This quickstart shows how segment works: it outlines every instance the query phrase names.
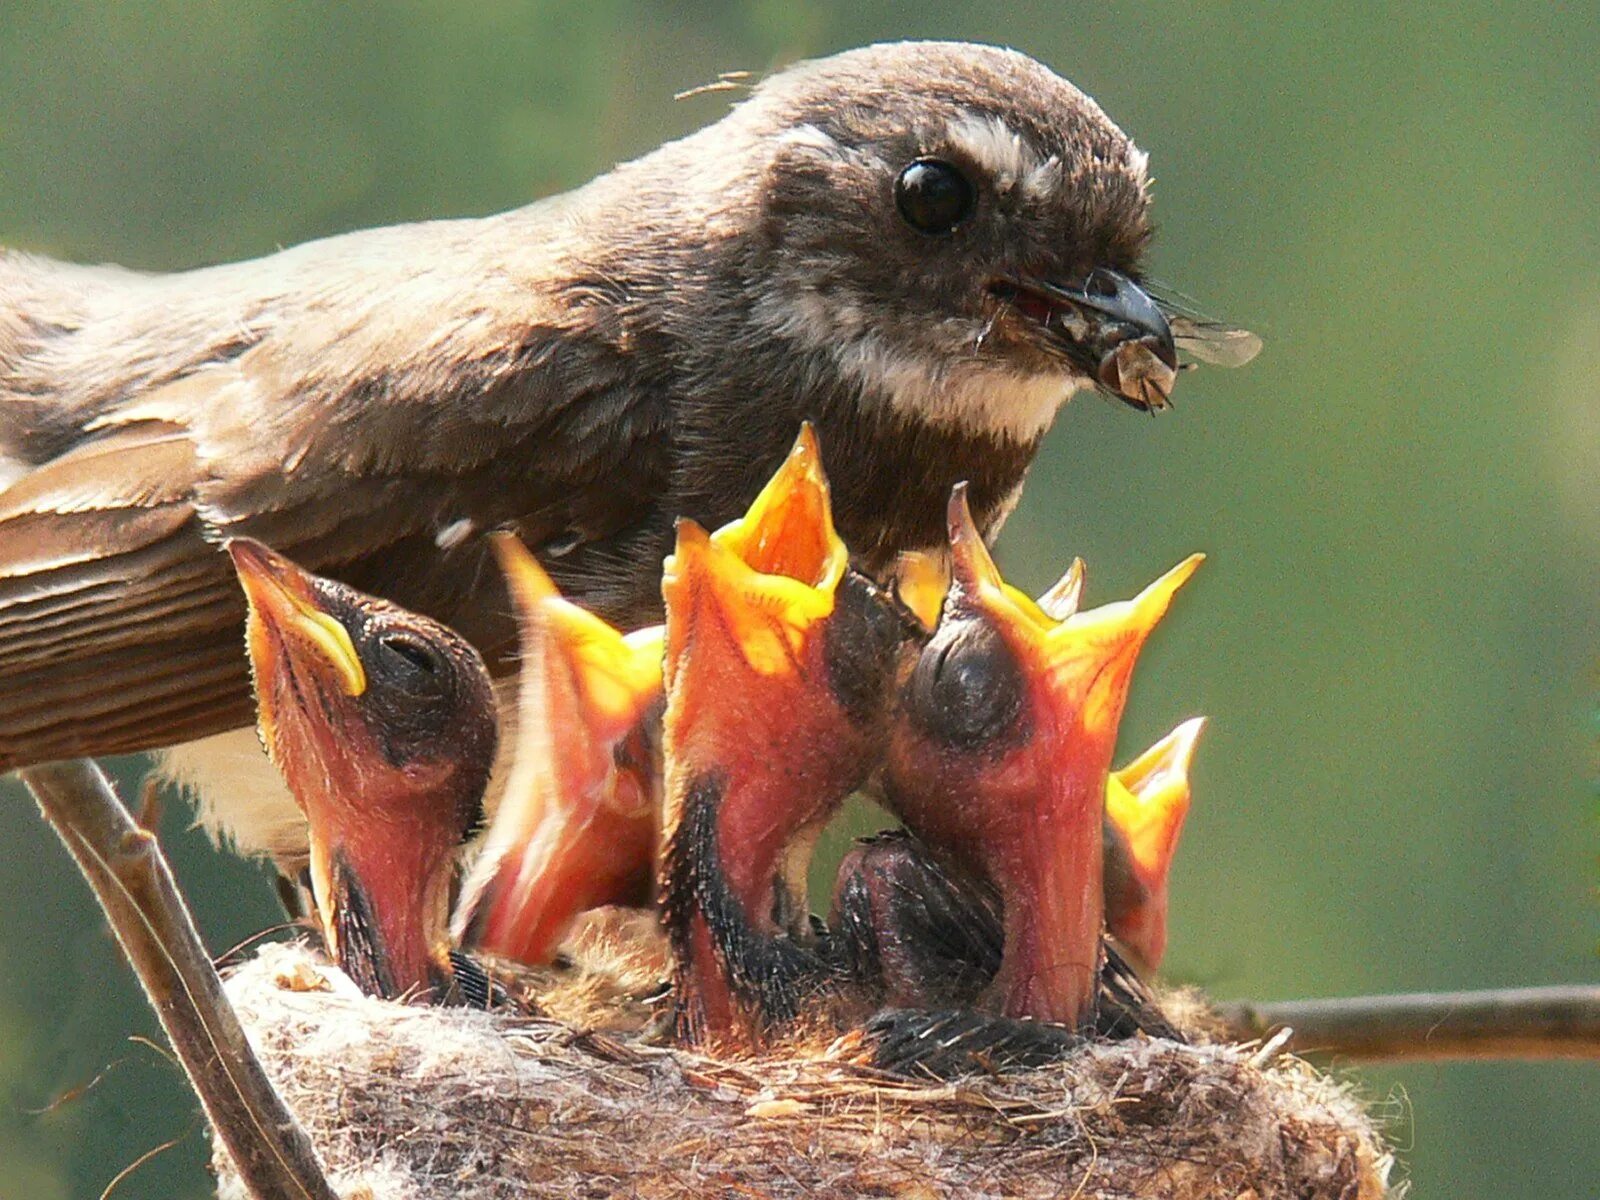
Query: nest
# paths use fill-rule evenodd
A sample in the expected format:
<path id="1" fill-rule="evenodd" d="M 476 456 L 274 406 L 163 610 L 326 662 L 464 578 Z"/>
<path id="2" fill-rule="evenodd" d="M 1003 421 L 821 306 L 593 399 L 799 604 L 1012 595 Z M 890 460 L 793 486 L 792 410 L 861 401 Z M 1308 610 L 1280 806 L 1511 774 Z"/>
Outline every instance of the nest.
<path id="1" fill-rule="evenodd" d="M 1050 1069 L 943 1084 L 897 1078 L 851 1062 L 850 1038 L 759 1057 L 717 1059 L 542 1019 L 397 1004 L 364 997 L 303 946 L 268 946 L 232 976 L 228 989 L 270 1075 L 307 1127 L 340 1194 L 353 1200 L 496 1200 L 529 1197 L 1021 1197 L 1372 1200 L 1387 1195 L 1391 1158 L 1375 1126 L 1345 1086 L 1266 1046 L 1180 1045 L 1156 1039 L 1090 1044 Z M 214 1159 L 223 1200 L 245 1200 L 246 1193 L 220 1147 Z"/>

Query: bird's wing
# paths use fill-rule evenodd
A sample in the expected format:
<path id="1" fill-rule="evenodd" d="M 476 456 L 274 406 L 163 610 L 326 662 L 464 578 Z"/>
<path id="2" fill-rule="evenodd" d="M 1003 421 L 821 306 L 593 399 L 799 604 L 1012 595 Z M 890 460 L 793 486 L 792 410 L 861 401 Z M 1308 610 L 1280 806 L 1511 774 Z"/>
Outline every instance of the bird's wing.
<path id="1" fill-rule="evenodd" d="M 535 237 L 520 238 L 504 217 L 377 230 L 311 244 L 259 261 L 165 277 L 90 270 L 0 254 L 0 769 L 62 755 L 117 752 L 173 743 L 249 722 L 251 712 L 241 634 L 242 601 L 219 542 L 246 532 L 317 568 L 479 634 L 470 626 L 497 578 L 478 532 L 519 524 L 534 543 L 573 524 L 601 535 L 628 520 L 629 487 L 612 489 L 614 511 L 571 511 L 585 484 L 615 471 L 658 418 L 635 410 L 617 305 L 577 302 Z M 648 461 L 626 475 L 640 496 L 656 485 Z"/>
<path id="2" fill-rule="evenodd" d="M 0 493 L 0 767 L 87 752 L 112 753 L 149 745 L 151 735 L 171 729 L 178 740 L 219 720 L 238 725 L 251 717 L 242 644 L 231 632 L 242 616 L 236 587 L 204 540 L 191 497 L 196 465 L 193 446 L 183 430 L 151 422 L 121 430 L 67 452 Z"/>

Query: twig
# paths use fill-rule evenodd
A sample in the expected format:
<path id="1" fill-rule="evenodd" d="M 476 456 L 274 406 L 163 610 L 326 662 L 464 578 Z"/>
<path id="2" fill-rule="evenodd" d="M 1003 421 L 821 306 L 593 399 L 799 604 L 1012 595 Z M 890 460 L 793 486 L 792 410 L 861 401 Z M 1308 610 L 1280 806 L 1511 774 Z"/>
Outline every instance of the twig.
<path id="1" fill-rule="evenodd" d="M 87 759 L 31 766 L 18 772 L 88 881 L 173 1046 L 213 1126 L 256 1200 L 337 1200 L 307 1135 L 264 1073 L 231 1006 L 154 835 L 136 824 L 99 768 Z"/>
<path id="2" fill-rule="evenodd" d="M 1600 1059 L 1600 985 L 1567 985 L 1544 987 L 1461 992 L 1400 994 L 1346 998 L 1221 1005 L 1218 1012 L 1231 1036 L 1241 1039 L 1263 1037 L 1284 1026 L 1294 1030 L 1288 1047 L 1299 1053 L 1329 1053 L 1369 1060 Z"/>

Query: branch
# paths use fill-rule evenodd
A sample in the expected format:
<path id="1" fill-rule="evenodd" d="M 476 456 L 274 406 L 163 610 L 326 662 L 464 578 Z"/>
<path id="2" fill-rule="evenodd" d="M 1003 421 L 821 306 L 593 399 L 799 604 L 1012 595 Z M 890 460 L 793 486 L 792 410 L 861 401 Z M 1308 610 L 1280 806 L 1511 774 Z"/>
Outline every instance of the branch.
<path id="1" fill-rule="evenodd" d="M 1401 994 L 1365 997 L 1222 1005 L 1217 1010 L 1230 1036 L 1241 1040 L 1266 1037 L 1284 1026 L 1293 1029 L 1288 1047 L 1300 1053 L 1328 1053 L 1369 1060 L 1393 1061 L 1518 1059 L 1529 1060 L 1600 1060 L 1600 985 L 1559 986 L 1462 992 Z"/>
<path id="2" fill-rule="evenodd" d="M 86 759 L 28 767 L 18 772 L 84 875 L 136 973 L 211 1122 L 256 1200 L 337 1200 L 306 1133 L 266 1077 L 231 1006 L 154 835 L 136 824 L 99 768 Z"/>

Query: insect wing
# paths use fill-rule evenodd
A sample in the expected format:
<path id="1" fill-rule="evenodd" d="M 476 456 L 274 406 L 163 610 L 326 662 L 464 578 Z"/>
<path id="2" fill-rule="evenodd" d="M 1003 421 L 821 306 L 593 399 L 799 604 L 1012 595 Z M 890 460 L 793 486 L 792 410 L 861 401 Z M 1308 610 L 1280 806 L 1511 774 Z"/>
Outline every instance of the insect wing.
<path id="1" fill-rule="evenodd" d="M 1184 316 L 1171 316 L 1168 321 L 1177 347 L 1195 359 L 1209 364 L 1227 368 L 1241 367 L 1254 359 L 1263 347 L 1262 339 L 1247 330 L 1230 328 L 1217 323 Z"/>

